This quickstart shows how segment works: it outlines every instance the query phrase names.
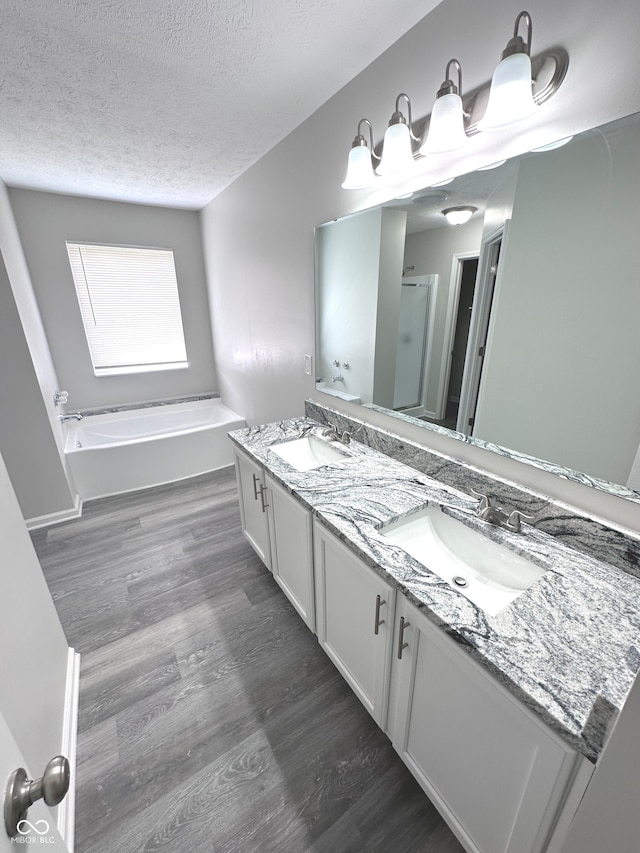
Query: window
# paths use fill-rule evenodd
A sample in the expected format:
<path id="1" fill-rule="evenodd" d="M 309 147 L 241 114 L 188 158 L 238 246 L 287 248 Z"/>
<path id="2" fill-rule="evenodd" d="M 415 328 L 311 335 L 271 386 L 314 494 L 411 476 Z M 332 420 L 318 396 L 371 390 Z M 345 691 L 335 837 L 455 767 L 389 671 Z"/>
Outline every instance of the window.
<path id="1" fill-rule="evenodd" d="M 71 243 L 67 242 L 67 249 L 95 375 L 100 376 L 182 368 L 188 367 L 173 254 L 171 250 L 165 249 Z"/>

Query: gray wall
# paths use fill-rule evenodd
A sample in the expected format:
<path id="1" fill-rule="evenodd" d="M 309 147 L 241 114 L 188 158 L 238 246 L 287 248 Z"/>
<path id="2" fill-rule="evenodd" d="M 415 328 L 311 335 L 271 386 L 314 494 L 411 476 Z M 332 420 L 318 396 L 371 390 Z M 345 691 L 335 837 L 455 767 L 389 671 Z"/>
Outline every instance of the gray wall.
<path id="1" fill-rule="evenodd" d="M 0 400 L 0 446 L 25 520 L 35 520 L 56 513 L 67 515 L 75 513 L 75 494 L 68 482 L 62 448 L 62 433 L 53 402 L 53 395 L 58 383 L 31 283 L 5 185 L 0 182 L 0 303 Z"/>
<path id="2" fill-rule="evenodd" d="M 4 365 L 0 373 L 0 451 L 7 461 L 7 468 L 25 519 L 33 519 L 73 505 L 69 488 L 60 460 L 31 357 L 4 263 L 0 256 L 0 364 Z"/>
<path id="3" fill-rule="evenodd" d="M 561 43 L 571 56 L 568 76 L 556 96 L 541 108 L 536 120 L 502 134 L 482 134 L 462 153 L 432 160 L 421 179 L 372 190 L 346 191 L 341 188 L 348 152 L 359 118 L 369 117 L 379 138 L 390 116 L 398 91 L 412 96 L 415 116 L 429 113 L 447 61 L 455 54 L 463 64 L 466 90 L 488 82 L 522 6 L 512 0 L 494 0 L 489 4 L 466 0 L 446 0 L 204 209 L 202 217 L 216 359 L 223 397 L 253 424 L 302 413 L 304 396 L 315 396 L 313 377 L 304 376 L 303 354 L 314 352 L 313 227 L 416 188 L 528 150 L 533 147 L 640 110 L 640 60 L 635 41 L 640 25 L 640 5 L 634 0 L 620 0 L 614 12 L 599 0 L 534 0 L 528 7 L 534 21 L 534 53 Z M 433 434 L 396 424 L 394 428 L 410 434 L 417 440 L 612 520 L 640 530 L 637 509 L 618 499 Z M 389 426 L 388 419 L 367 411 L 367 420 Z M 335 399 L 331 404 L 351 411 L 354 406 Z"/>
<path id="4" fill-rule="evenodd" d="M 407 236 L 405 248 L 404 265 L 415 267 L 410 275 L 422 275 L 437 274 L 439 278 L 435 306 L 434 332 L 427 384 L 426 406 L 427 412 L 436 412 L 440 403 L 443 380 L 446 376 L 446 361 L 453 339 L 449 339 L 447 332 L 447 318 L 455 324 L 455 315 L 449 316 L 451 293 L 452 264 L 454 254 L 479 254 L 482 235 L 483 221 L 482 216 L 477 216 L 464 225 L 453 227 L 448 225 L 443 227 L 413 234 Z"/>
<path id="5" fill-rule="evenodd" d="M 511 222 L 504 247 L 495 297 L 474 435 L 617 483 L 626 484 L 640 439 L 640 390 L 637 383 L 640 360 L 640 279 L 637 262 L 637 201 L 640 194 L 640 128 L 636 124 L 605 140 L 597 135 L 578 140 L 567 147 L 525 159 L 520 167 Z M 555 193 L 561 201 L 556 207 L 546 203 Z"/>
<path id="6" fill-rule="evenodd" d="M 47 337 L 61 386 L 70 393 L 67 409 L 96 407 L 174 397 L 218 390 L 213 360 L 208 301 L 198 212 L 98 200 L 19 189 L 10 189 L 10 198 Z M 94 377 L 66 251 L 65 240 L 173 248 L 175 261 L 189 364 L 188 369 L 124 376 Z"/>

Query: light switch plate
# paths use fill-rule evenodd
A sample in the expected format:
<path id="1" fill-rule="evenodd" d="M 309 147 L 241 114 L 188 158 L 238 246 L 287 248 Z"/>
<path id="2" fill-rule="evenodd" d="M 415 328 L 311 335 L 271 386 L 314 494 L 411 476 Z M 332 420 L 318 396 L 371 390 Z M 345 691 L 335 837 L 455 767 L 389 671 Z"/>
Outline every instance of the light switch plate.
<path id="1" fill-rule="evenodd" d="M 304 358 L 304 373 L 309 376 L 313 375 L 312 374 L 312 356 L 305 353 Z"/>

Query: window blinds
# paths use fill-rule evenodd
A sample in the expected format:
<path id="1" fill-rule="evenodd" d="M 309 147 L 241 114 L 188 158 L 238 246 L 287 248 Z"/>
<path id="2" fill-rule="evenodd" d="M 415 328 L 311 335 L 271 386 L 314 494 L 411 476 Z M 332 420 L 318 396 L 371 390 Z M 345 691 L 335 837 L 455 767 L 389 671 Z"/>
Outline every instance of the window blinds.
<path id="1" fill-rule="evenodd" d="M 188 367 L 173 254 L 171 250 L 163 249 L 74 243 L 67 242 L 67 249 L 95 375 L 109 375 Z"/>

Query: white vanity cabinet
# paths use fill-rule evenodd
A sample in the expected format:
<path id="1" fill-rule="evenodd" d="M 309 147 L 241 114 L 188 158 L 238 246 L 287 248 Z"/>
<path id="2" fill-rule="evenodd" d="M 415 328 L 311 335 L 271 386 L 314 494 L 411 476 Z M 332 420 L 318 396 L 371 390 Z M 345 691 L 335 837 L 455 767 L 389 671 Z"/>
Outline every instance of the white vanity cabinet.
<path id="1" fill-rule="evenodd" d="M 314 539 L 317 633 L 320 644 L 378 724 L 384 729 L 386 722 L 396 590 L 349 550 L 338 538 L 316 521 L 314 525 Z"/>
<path id="2" fill-rule="evenodd" d="M 470 853 L 539 853 L 555 846 L 546 847 L 570 782 L 579 764 L 591 766 L 514 698 L 402 595 L 398 595 L 393 659 L 388 732 L 398 753 Z"/>
<path id="3" fill-rule="evenodd" d="M 309 628 L 316 631 L 321 646 L 379 726 L 388 734 L 400 756 L 469 853 L 561 853 L 568 827 L 594 768 L 451 638 L 325 526 L 260 464 L 236 449 L 236 464 L 243 532 Z"/>
<path id="4" fill-rule="evenodd" d="M 236 473 L 239 497 L 242 530 L 245 536 L 267 568 L 271 569 L 271 552 L 267 497 L 264 468 L 239 450 L 234 450 Z"/>
<path id="5" fill-rule="evenodd" d="M 244 535 L 262 560 L 309 628 L 315 632 L 315 616 L 312 531 L 311 512 L 290 494 L 259 464 L 240 451 L 235 450 L 235 457 L 237 481 L 238 485 L 242 528 Z"/>
<path id="6" fill-rule="evenodd" d="M 275 579 L 309 628 L 315 632 L 315 604 L 312 525 L 311 513 L 267 473 L 265 479 L 267 490 L 268 513 L 271 547 L 271 567 Z"/>

